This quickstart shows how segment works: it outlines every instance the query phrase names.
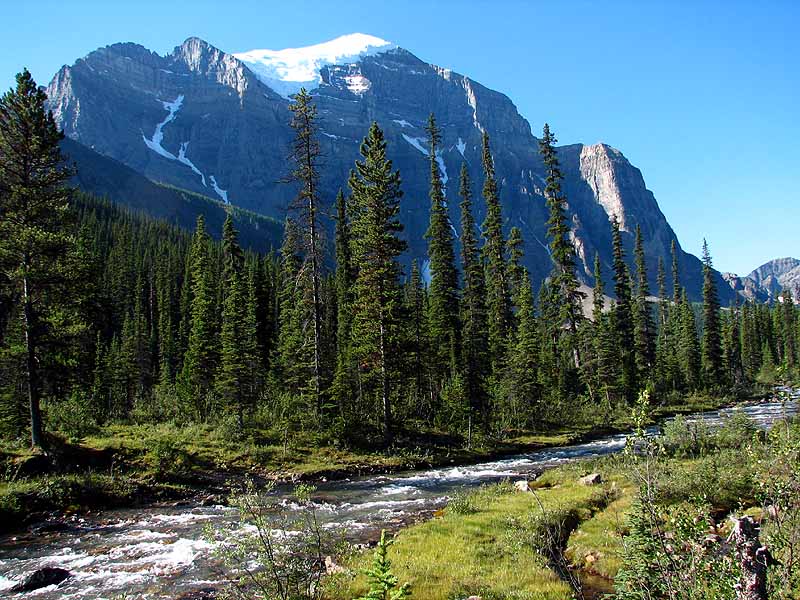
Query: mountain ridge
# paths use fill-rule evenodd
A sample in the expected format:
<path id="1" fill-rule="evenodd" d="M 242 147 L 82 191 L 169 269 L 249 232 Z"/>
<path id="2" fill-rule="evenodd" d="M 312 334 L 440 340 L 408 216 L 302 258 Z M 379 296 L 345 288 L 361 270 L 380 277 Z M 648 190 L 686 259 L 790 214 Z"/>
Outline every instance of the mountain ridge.
<path id="1" fill-rule="evenodd" d="M 284 174 L 286 150 L 290 141 L 288 101 L 264 83 L 244 62 L 193 36 L 164 57 L 131 42 L 104 47 L 59 70 L 47 90 L 56 119 L 69 137 L 154 179 L 206 195 L 216 194 L 220 199 L 280 219 L 294 190 L 279 183 Z M 549 274 L 543 175 L 537 139 L 509 97 L 456 72 L 424 61 L 399 46 L 382 52 L 366 54 L 353 63 L 320 65 L 318 86 L 312 90 L 319 111 L 320 141 L 325 160 L 321 184 L 325 201 L 330 204 L 358 155 L 358 146 L 371 121 L 377 121 L 385 131 L 390 156 L 402 173 L 405 196 L 401 211 L 410 248 L 407 259 L 426 261 L 424 235 L 428 220 L 428 171 L 424 120 L 434 111 L 443 133 L 442 151 L 438 158 L 447 189 L 451 219 L 457 227 L 456 174 L 465 161 L 476 191 L 476 220 L 481 221 L 486 209 L 477 193 L 482 181 L 480 146 L 483 131 L 490 133 L 507 229 L 519 226 L 525 240 L 525 262 L 536 285 Z M 625 246 L 631 258 L 634 228 L 639 225 L 644 233 L 650 283 L 654 286 L 658 257 L 669 265 L 669 248 L 673 240 L 681 246 L 639 171 L 613 146 L 574 144 L 558 147 L 581 280 L 591 285 L 594 254 L 599 252 L 606 280 L 611 274 L 609 217 L 615 214 L 623 225 Z M 678 262 L 691 297 L 699 300 L 702 275 L 699 259 L 681 250 Z M 723 302 L 731 301 L 734 291 L 718 277 Z"/>

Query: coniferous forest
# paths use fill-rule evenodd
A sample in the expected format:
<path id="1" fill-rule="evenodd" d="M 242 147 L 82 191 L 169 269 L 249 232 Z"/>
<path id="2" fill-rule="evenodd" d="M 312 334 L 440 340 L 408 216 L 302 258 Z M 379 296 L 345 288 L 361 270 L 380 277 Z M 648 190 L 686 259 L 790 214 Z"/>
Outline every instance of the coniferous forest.
<path id="1" fill-rule="evenodd" d="M 303 90 L 291 106 L 295 139 L 288 153 L 296 200 L 288 207 L 282 247 L 243 252 L 230 216 L 220 241 L 210 238 L 201 216 L 191 233 L 70 189 L 70 162 L 59 151 L 60 132 L 44 110 L 44 95 L 25 71 L 1 103 L 0 172 L 2 187 L 0 322 L 2 329 L 2 432 L 9 439 L 27 433 L 34 446 L 45 446 L 44 431 L 68 420 L 69 411 L 87 428 L 117 422 L 209 422 L 246 434 L 252 426 L 312 432 L 337 443 L 386 448 L 410 434 L 434 431 L 449 436 L 453 444 L 470 444 L 474 435 L 496 440 L 516 431 L 541 431 L 574 418 L 605 426 L 647 389 L 653 402 L 675 404 L 690 393 L 725 394 L 797 369 L 798 315 L 788 291 L 773 306 L 748 302 L 721 308 L 713 280 L 710 248 L 703 246 L 705 277 L 702 307 L 688 302 L 677 264 L 658 264 L 658 290 L 649 289 L 644 241 L 637 227 L 634 257 L 625 256 L 618 222 L 609 222 L 614 254 L 613 281 L 603 281 L 598 257 L 592 293 L 580 290 L 554 135 L 546 124 L 538 147 L 547 170 L 546 191 L 552 276 L 536 291 L 522 263 L 520 229 L 505 230 L 489 135 L 483 137 L 483 181 L 472 182 L 463 168 L 458 193 L 461 237 L 457 245 L 449 214 L 436 155 L 441 136 L 433 114 L 427 126 L 430 166 L 429 281 L 424 281 L 419 265 L 403 266 L 404 236 L 398 216 L 403 197 L 401 172 L 394 170 L 380 126 L 373 124 L 361 142 L 360 157 L 336 199 L 332 225 L 318 189 L 321 159 L 313 98 Z M 484 222 L 476 224 L 471 205 L 479 192 L 488 208 Z"/>
<path id="2" fill-rule="evenodd" d="M 616 216 L 608 222 L 614 264 L 594 258 L 594 289 L 581 284 L 556 136 L 546 123 L 537 146 L 544 167 L 550 275 L 537 290 L 524 263 L 522 232 L 505 215 L 490 136 L 482 132 L 482 179 L 472 181 L 465 164 L 460 171 L 457 194 L 446 192 L 439 160 L 443 134 L 434 114 L 428 118 L 429 222 L 425 266 L 407 259 L 407 241 L 401 219 L 404 175 L 394 167 L 384 132 L 376 121 L 364 133 L 358 157 L 335 198 L 323 197 L 320 182 L 325 164 L 314 98 L 303 88 L 289 104 L 293 136 L 283 176 L 295 195 L 287 207 L 281 245 L 243 246 L 229 211 L 219 240 L 212 237 L 201 214 L 192 232 L 70 186 L 76 170 L 60 147 L 64 135 L 46 108 L 46 96 L 26 69 L 0 101 L 0 452 L 6 472 L 0 488 L 0 514 L 10 530 L 12 520 L 52 519 L 52 511 L 183 498 L 213 485 L 216 495 L 197 503 L 189 517 L 227 515 L 219 505 L 228 502 L 250 529 L 240 523 L 206 527 L 204 541 L 185 565 L 196 569 L 207 548 L 230 570 L 214 580 L 239 599 L 600 598 L 600 592 L 616 591 L 619 599 L 792 599 L 800 583 L 800 451 L 797 421 L 783 421 L 768 433 L 741 416 L 725 417 L 713 433 L 703 422 L 680 418 L 663 425 L 657 438 L 646 429 L 665 415 L 711 409 L 742 399 L 768 396 L 773 385 L 797 383 L 800 371 L 800 315 L 790 291 L 770 303 L 741 300 L 721 307 L 709 244 L 703 242 L 702 303 L 689 302 L 674 241 L 670 265 L 645 253 L 647 243 L 638 225 L 631 254 Z M 382 527 L 373 558 L 350 547 L 344 552 L 317 517 L 358 503 L 315 498 L 316 488 L 302 484 L 284 493 L 270 481 L 474 462 L 633 431 L 618 457 L 573 453 L 522 480 L 446 490 L 432 510 L 389 522 L 394 531 L 422 518 L 394 547 Z M 484 221 L 476 222 L 475 198 L 487 206 Z M 647 271 L 657 271 L 657 289 L 651 289 Z"/>

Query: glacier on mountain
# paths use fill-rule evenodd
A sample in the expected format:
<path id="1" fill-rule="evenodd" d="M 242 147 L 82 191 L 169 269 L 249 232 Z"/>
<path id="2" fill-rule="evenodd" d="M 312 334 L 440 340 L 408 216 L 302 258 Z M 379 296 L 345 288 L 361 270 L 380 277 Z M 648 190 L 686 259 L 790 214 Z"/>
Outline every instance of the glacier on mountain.
<path id="1" fill-rule="evenodd" d="M 348 64 L 356 62 L 363 57 L 382 53 L 397 47 L 392 43 L 374 36 L 358 33 L 341 36 L 330 41 L 305 47 L 278 50 L 264 49 L 257 49 L 239 53 L 233 53 L 235 57 L 247 65 L 263 83 L 285 98 L 289 98 L 303 87 L 315 89 L 320 84 L 320 70 L 323 66 Z M 348 83 L 354 93 L 363 93 L 367 88 L 365 82 L 359 79 Z"/>

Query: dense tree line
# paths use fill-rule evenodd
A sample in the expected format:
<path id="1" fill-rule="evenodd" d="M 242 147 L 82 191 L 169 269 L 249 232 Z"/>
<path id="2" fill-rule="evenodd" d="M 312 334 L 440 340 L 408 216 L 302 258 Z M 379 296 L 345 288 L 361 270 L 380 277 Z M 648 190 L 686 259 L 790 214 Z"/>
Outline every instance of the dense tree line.
<path id="1" fill-rule="evenodd" d="M 441 135 L 433 114 L 428 124 L 430 175 L 429 280 L 415 263 L 405 270 L 402 260 L 406 247 L 399 215 L 403 195 L 401 174 L 393 168 L 382 129 L 374 122 L 360 146 L 360 156 L 335 201 L 335 224 L 328 229 L 318 186 L 320 161 L 315 108 L 311 96 L 301 90 L 291 106 L 296 139 L 290 150 L 291 178 L 299 191 L 287 214 L 282 248 L 266 255 L 242 250 L 230 217 L 219 241 L 211 240 L 201 216 L 192 234 L 65 188 L 69 173 L 57 148 L 61 135 L 44 109 L 44 96 L 26 72 L 0 102 L 0 390 L 2 428 L 9 437 L 29 431 L 34 445 L 43 444 L 40 400 L 50 412 L 66 404 L 96 424 L 127 420 L 220 422 L 241 433 L 254 423 L 284 431 L 311 430 L 341 441 L 389 445 L 399 434 L 435 429 L 471 443 L 473 433 L 501 435 L 511 430 L 535 429 L 590 413 L 600 422 L 627 405 L 646 387 L 656 399 L 702 390 L 717 392 L 797 372 L 799 319 L 788 291 L 772 306 L 747 302 L 720 309 L 708 246 L 703 244 L 704 282 L 702 311 L 691 305 L 682 286 L 674 245 L 670 297 L 664 265 L 659 261 L 657 295 L 649 289 L 643 234 L 637 227 L 633 260 L 626 256 L 620 223 L 612 217 L 613 281 L 603 282 L 599 256 L 595 261 L 595 286 L 590 298 L 579 285 L 555 136 L 545 124 L 539 148 L 545 167 L 551 275 L 537 292 L 523 264 L 522 233 L 506 227 L 488 134 L 484 132 L 482 196 L 488 210 L 480 227 L 473 216 L 474 184 L 463 166 L 459 182 L 460 238 L 456 238 L 439 164 Z M 333 230 L 336 268 L 326 268 L 324 231 Z"/>

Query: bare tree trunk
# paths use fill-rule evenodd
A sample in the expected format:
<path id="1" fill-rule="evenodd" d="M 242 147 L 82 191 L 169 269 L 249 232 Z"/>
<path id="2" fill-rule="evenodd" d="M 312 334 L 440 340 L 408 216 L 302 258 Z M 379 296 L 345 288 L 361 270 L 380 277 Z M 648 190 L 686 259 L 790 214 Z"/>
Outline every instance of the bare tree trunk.
<path id="1" fill-rule="evenodd" d="M 741 580 L 736 586 L 736 594 L 737 600 L 767 600 L 767 568 L 771 559 L 767 548 L 761 545 L 759 538 L 759 532 L 758 527 L 750 516 L 740 519 L 732 519 L 734 526 L 731 537 L 734 544 L 737 557 L 739 559 L 742 572 Z"/>
<path id="2" fill-rule="evenodd" d="M 26 256 L 24 263 L 25 274 L 23 276 L 23 310 L 25 337 L 26 359 L 26 380 L 31 422 L 31 442 L 33 447 L 44 449 L 43 432 L 38 385 L 38 374 L 36 369 L 33 309 L 28 276 L 28 261 Z"/>

